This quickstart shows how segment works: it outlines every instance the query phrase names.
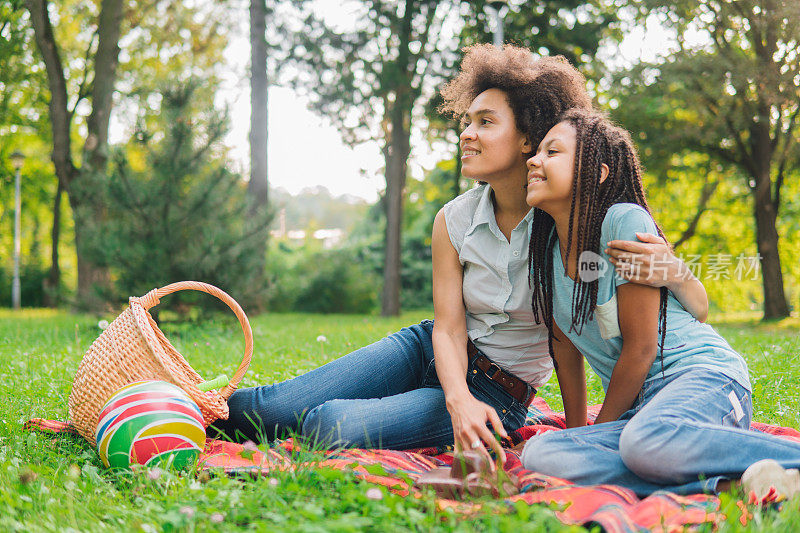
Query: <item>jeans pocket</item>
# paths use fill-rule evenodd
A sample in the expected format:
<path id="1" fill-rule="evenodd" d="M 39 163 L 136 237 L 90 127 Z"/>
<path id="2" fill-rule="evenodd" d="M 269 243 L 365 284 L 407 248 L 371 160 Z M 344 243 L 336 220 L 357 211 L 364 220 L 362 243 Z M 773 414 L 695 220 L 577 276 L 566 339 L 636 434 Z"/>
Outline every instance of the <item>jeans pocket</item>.
<path id="1" fill-rule="evenodd" d="M 750 394 L 748 391 L 734 382 L 727 395 L 726 400 L 731 409 L 721 417 L 721 424 L 724 426 L 745 429 L 749 429 L 750 425 L 752 412 Z"/>
<path id="2" fill-rule="evenodd" d="M 522 405 L 504 389 L 479 371 L 474 373 L 470 370 L 472 374 L 468 380 L 468 384 L 471 392 L 477 399 L 491 406 L 495 409 L 504 425 L 508 423 L 512 425 L 521 419 L 524 422 L 526 411 Z"/>
<path id="3" fill-rule="evenodd" d="M 436 371 L 435 364 L 435 359 L 432 358 L 428 364 L 426 369 L 424 373 L 422 382 L 424 387 L 436 387 L 441 385 L 438 379 L 438 375 Z"/>

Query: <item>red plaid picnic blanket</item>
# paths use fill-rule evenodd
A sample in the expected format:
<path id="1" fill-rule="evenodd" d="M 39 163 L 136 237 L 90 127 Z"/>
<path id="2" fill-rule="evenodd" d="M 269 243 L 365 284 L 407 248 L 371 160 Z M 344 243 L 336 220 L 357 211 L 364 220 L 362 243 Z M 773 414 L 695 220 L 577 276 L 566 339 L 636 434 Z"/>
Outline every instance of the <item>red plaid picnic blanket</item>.
<path id="1" fill-rule="evenodd" d="M 606 485 L 581 487 L 562 479 L 525 470 L 515 452 L 507 451 L 506 470 L 517 477 L 520 494 L 505 499 L 511 509 L 521 501 L 530 504 L 557 504 L 556 516 L 565 524 L 600 525 L 607 533 L 626 533 L 657 528 L 662 531 L 680 531 L 689 526 L 717 522 L 724 519 L 718 498 L 710 495 L 679 496 L 668 492 L 658 492 L 641 500 L 629 490 L 618 486 Z M 323 460 L 313 463 L 299 463 L 294 459 L 295 443 L 290 439 L 280 442 L 264 452 L 238 444 L 209 439 L 200 460 L 201 469 L 221 470 L 230 473 L 247 473 L 255 475 L 267 475 L 271 472 L 312 466 L 350 469 L 367 482 L 378 484 L 402 496 L 419 494 L 413 485 L 409 486 L 407 479 L 415 480 L 423 473 L 437 467 L 451 465 L 452 451 L 433 448 L 405 451 L 366 449 L 348 449 L 329 452 Z M 536 398 L 530 408 L 526 424 L 511 436 L 518 442 L 543 432 L 563 429 L 565 425 L 563 413 L 553 412 L 543 399 Z M 77 433 L 65 422 L 33 418 L 25 424 L 25 429 L 57 433 Z M 752 429 L 800 442 L 800 432 L 794 429 L 754 422 Z M 436 502 L 440 509 L 450 508 L 463 513 L 471 513 L 480 510 L 480 503 L 440 499 Z M 589 408 L 590 420 L 598 414 L 599 405 Z M 372 465 L 381 465 L 384 474 L 373 474 Z M 743 524 L 748 515 L 746 507 L 740 502 Z"/>

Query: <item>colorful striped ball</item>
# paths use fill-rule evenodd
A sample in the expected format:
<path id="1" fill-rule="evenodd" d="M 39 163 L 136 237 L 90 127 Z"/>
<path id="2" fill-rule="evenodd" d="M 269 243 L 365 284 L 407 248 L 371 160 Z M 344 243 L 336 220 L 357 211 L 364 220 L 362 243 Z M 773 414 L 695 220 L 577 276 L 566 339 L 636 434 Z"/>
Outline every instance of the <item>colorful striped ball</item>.
<path id="1" fill-rule="evenodd" d="M 135 463 L 149 466 L 158 465 L 170 465 L 177 469 L 182 469 L 195 463 L 204 446 L 206 436 L 202 414 L 196 403 L 179 387 L 164 381 L 138 381 L 125 386 L 116 391 L 104 406 L 100 414 L 95 436 L 100 457 L 105 467 L 126 468 Z"/>

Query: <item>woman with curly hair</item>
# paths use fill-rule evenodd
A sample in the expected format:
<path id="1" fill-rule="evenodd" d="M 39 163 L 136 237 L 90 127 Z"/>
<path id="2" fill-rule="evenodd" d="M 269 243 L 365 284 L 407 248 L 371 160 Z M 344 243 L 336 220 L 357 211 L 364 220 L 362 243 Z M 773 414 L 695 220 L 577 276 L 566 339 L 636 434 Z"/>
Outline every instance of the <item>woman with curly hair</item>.
<path id="1" fill-rule="evenodd" d="M 527 261 L 532 212 L 526 203 L 526 161 L 563 110 L 591 107 L 583 76 L 562 58 L 535 58 L 529 50 L 512 46 L 479 45 L 468 49 L 459 75 L 443 89 L 443 110 L 464 118 L 464 129 L 460 136 L 463 175 L 482 184 L 446 204 L 435 218 L 432 237 L 434 321 L 427 319 L 298 377 L 280 383 L 236 391 L 229 400 L 230 419 L 214 424 L 231 438 L 268 440 L 292 430 L 319 444 L 402 449 L 445 445 L 483 450 L 483 443 L 500 448 L 489 427 L 502 436 L 522 425 L 537 388 L 548 380 L 553 370 L 547 347 L 547 328 L 535 324 L 530 307 L 531 295 Z M 650 243 L 620 243 L 620 248 L 639 253 L 657 251 L 661 266 L 668 265 L 668 275 L 646 283 L 667 285 L 696 316 L 704 318 L 708 304 L 701 283 L 680 277 L 681 264 L 659 238 L 641 236 Z M 650 253 L 643 253 L 642 279 L 647 277 Z"/>

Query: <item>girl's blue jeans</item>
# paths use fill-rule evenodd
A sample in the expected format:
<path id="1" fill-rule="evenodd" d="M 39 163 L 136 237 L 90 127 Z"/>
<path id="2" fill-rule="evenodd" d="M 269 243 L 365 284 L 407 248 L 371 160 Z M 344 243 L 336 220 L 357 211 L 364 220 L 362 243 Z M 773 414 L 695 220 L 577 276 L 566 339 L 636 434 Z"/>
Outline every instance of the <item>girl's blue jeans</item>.
<path id="1" fill-rule="evenodd" d="M 749 429 L 752 414 L 751 393 L 738 383 L 719 372 L 702 368 L 691 368 L 686 371 L 645 383 L 633 407 L 616 421 L 546 433 L 529 440 L 521 454 L 524 468 L 567 479 L 580 485 L 615 484 L 629 488 L 641 497 L 662 489 L 681 494 L 715 492 L 719 481 L 738 478 L 754 462 L 768 458 L 778 461 L 783 467 L 800 467 L 800 444 Z"/>
<path id="2" fill-rule="evenodd" d="M 266 441 L 284 436 L 290 431 L 300 434 L 323 447 L 347 446 L 401 449 L 449 445 L 453 443 L 453 431 L 443 392 L 436 373 L 431 336 L 434 321 L 427 320 L 411 326 L 298 377 L 276 384 L 238 390 L 229 398 L 230 418 L 216 422 L 212 425 L 234 440 Z M 506 429 L 512 432 L 524 423 L 527 409 L 478 369 L 470 360 L 467 377 L 468 388 L 476 398 L 495 408 Z"/>

